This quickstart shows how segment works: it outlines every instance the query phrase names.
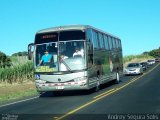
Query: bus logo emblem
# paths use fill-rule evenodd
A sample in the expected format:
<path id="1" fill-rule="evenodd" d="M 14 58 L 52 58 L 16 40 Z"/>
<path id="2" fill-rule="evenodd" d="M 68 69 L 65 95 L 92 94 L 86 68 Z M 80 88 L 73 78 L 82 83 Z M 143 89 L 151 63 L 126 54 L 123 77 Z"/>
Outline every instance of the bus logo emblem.
<path id="1" fill-rule="evenodd" d="M 61 80 L 59 77 L 58 79 L 59 83 Z"/>

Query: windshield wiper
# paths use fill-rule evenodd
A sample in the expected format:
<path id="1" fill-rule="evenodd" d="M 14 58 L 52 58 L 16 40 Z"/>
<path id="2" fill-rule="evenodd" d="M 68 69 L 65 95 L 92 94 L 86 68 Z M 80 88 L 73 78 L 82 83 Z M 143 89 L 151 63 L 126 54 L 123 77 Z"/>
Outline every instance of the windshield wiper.
<path id="1" fill-rule="evenodd" d="M 73 73 L 73 71 L 71 69 L 63 59 L 61 61 L 69 71 L 69 72 Z"/>

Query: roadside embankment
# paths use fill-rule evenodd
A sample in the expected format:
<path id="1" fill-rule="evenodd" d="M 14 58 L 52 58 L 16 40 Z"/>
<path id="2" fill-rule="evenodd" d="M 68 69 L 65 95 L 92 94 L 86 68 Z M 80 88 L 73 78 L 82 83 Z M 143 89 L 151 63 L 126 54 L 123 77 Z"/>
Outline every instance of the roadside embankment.
<path id="1" fill-rule="evenodd" d="M 123 57 L 124 64 L 124 68 L 128 63 L 135 62 L 145 62 L 149 59 L 154 59 L 154 57 L 148 55 L 144 55 L 142 54 L 140 55 L 128 55 Z"/>

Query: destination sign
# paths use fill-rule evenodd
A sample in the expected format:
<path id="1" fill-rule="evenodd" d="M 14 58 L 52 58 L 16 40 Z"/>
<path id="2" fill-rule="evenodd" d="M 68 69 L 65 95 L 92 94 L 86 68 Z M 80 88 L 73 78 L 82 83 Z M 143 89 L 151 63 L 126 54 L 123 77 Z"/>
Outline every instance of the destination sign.
<path id="1" fill-rule="evenodd" d="M 45 35 L 41 36 L 41 39 L 45 39 L 52 38 L 56 38 L 58 36 L 54 35 Z"/>
<path id="2" fill-rule="evenodd" d="M 35 44 L 47 43 L 52 42 L 57 42 L 58 40 L 58 33 L 44 33 L 42 34 L 37 34 L 35 37 Z"/>

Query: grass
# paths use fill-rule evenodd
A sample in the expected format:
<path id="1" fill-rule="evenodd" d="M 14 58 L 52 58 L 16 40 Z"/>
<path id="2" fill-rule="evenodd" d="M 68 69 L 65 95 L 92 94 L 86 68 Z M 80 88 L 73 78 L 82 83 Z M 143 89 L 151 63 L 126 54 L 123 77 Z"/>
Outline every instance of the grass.
<path id="1" fill-rule="evenodd" d="M 31 61 L 27 60 L 27 57 L 25 56 L 20 56 L 22 57 L 16 56 L 11 56 L 10 58 L 12 62 L 12 66 L 9 68 L 0 68 L 0 104 L 8 102 L 14 100 L 20 99 L 28 96 L 32 96 L 37 94 L 36 88 L 35 87 L 33 71 L 33 65 Z"/>
<path id="2" fill-rule="evenodd" d="M 32 96 L 37 95 L 37 92 L 35 87 L 34 82 L 28 82 L 24 83 L 20 83 L 22 84 L 17 83 L 11 84 L 5 83 L 1 83 L 0 86 L 0 104 L 2 104 L 6 103 L 10 101 L 12 101 L 23 98 L 28 96 Z"/>

